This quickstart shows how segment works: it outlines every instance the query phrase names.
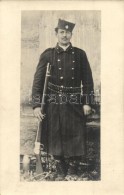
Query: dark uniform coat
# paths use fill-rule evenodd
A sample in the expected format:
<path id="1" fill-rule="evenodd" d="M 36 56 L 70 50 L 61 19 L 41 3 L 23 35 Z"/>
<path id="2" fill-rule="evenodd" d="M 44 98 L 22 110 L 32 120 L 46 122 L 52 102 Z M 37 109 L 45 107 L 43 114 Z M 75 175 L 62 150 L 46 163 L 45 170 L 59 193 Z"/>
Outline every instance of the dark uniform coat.
<path id="1" fill-rule="evenodd" d="M 91 100 L 88 95 L 93 91 L 93 82 L 92 75 L 89 63 L 85 52 L 79 48 L 73 47 L 70 43 L 70 45 L 65 52 L 58 44 L 55 48 L 50 48 L 46 50 L 41 54 L 39 62 L 34 78 L 32 93 L 33 101 L 33 108 L 40 107 L 40 103 L 42 98 L 43 92 L 46 69 L 47 63 L 50 63 L 51 67 L 51 72 L 50 70 L 51 77 L 49 78 L 48 89 L 48 93 L 46 105 L 46 116 L 42 123 L 43 126 L 42 131 L 41 141 L 44 145 L 48 152 L 53 155 L 62 155 L 67 157 L 76 156 L 81 156 L 85 155 L 86 150 L 85 143 L 86 145 L 85 117 L 83 111 L 83 104 L 91 104 Z M 81 82 L 83 86 L 83 96 L 81 96 L 81 86 Z M 40 102 L 38 101 L 40 97 Z"/>

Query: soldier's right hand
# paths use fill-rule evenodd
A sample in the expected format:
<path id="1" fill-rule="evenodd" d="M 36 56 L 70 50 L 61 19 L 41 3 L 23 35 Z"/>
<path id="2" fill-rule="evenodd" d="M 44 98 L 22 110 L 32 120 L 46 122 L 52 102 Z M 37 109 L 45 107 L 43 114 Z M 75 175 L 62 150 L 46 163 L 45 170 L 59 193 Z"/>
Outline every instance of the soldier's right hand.
<path id="1" fill-rule="evenodd" d="M 34 153 L 36 154 L 40 154 L 40 143 L 39 142 L 35 142 Z"/>
<path id="2" fill-rule="evenodd" d="M 42 108 L 38 107 L 34 109 L 34 116 L 37 117 L 41 122 L 44 118 L 45 116 L 46 115 L 42 114 L 41 109 Z"/>

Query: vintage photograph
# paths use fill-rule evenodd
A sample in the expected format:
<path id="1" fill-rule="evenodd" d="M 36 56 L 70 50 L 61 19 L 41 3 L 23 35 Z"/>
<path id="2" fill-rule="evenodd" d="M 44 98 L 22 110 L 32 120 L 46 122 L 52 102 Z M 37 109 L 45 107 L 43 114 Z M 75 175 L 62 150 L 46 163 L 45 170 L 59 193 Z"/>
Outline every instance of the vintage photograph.
<path id="1" fill-rule="evenodd" d="M 101 85 L 101 11 L 97 10 L 42 10 L 32 11 L 26 10 L 21 12 L 21 68 L 20 107 L 20 181 L 28 181 L 32 182 L 41 181 L 97 181 L 101 180 L 101 135 L 100 131 Z"/>

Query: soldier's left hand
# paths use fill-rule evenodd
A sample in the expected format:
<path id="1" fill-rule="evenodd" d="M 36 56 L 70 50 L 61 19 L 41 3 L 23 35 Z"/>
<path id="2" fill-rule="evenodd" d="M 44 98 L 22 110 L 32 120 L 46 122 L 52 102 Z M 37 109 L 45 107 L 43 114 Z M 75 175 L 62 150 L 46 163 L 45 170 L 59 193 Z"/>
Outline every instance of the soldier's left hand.
<path id="1" fill-rule="evenodd" d="M 84 105 L 83 107 L 84 115 L 86 115 L 86 116 L 90 114 L 91 114 L 92 110 L 90 106 L 88 105 Z"/>

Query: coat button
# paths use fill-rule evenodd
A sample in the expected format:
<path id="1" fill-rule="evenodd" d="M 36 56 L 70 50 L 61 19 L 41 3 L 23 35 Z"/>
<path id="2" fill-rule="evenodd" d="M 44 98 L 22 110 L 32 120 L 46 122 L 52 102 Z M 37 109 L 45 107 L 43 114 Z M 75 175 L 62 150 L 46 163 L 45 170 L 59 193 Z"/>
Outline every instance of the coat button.
<path id="1" fill-rule="evenodd" d="M 74 70 L 73 66 L 71 69 Z"/>
<path id="2" fill-rule="evenodd" d="M 63 78 L 64 77 L 60 77 L 61 81 Z"/>
<path id="3" fill-rule="evenodd" d="M 60 59 L 56 60 L 59 61 L 60 61 Z"/>
<path id="4" fill-rule="evenodd" d="M 59 68 L 60 71 L 62 68 Z"/>
<path id="5" fill-rule="evenodd" d="M 74 52 L 71 53 L 74 54 Z"/>
<path id="6" fill-rule="evenodd" d="M 74 60 L 73 63 L 75 62 Z"/>
<path id="7" fill-rule="evenodd" d="M 72 77 L 72 80 L 74 80 L 74 77 Z"/>

